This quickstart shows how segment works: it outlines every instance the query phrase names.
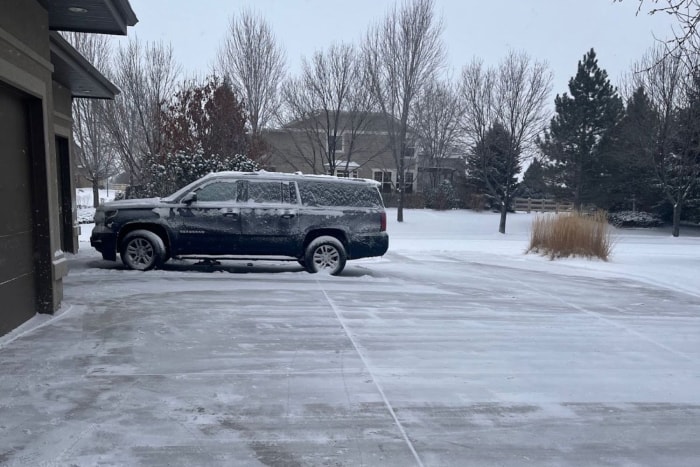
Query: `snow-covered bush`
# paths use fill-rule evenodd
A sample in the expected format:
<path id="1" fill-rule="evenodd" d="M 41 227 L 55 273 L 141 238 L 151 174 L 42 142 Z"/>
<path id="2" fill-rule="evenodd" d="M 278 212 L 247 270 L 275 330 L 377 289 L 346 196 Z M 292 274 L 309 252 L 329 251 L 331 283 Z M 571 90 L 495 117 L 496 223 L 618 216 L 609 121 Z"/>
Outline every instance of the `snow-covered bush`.
<path id="1" fill-rule="evenodd" d="M 259 170 L 258 165 L 246 156 L 239 154 L 231 156 L 211 156 L 207 157 L 200 151 L 189 153 L 180 151 L 155 158 L 146 171 L 143 178 L 146 182 L 138 187 L 130 187 L 127 198 L 135 198 L 165 196 L 211 172 L 226 171 L 239 171 L 250 172 Z"/>
<path id="2" fill-rule="evenodd" d="M 425 204 L 426 208 L 440 210 L 455 209 L 459 207 L 459 199 L 453 186 L 448 180 L 443 180 L 437 187 L 427 190 L 425 194 Z"/>
<path id="3" fill-rule="evenodd" d="M 608 213 L 608 222 L 617 227 L 656 227 L 663 224 L 662 220 L 658 217 L 652 214 L 646 212 L 632 211 L 620 211 L 622 212 Z"/>

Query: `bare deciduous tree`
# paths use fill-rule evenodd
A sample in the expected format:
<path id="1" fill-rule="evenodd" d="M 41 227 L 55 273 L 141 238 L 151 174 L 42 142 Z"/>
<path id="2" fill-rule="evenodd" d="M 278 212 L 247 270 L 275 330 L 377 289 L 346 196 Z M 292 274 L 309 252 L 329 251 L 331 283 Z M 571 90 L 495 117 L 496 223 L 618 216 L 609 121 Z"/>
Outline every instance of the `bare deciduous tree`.
<path id="1" fill-rule="evenodd" d="M 99 204 L 99 185 L 117 172 L 117 156 L 109 137 L 104 120 L 106 102 L 98 99 L 88 99 L 76 98 L 72 102 L 74 126 L 73 124 L 74 153 L 84 176 L 92 184 L 93 198 L 93 203 L 96 208 Z M 103 73 L 107 72 L 111 58 L 111 43 L 109 37 L 104 35 L 70 32 L 63 35 L 90 63 Z"/>
<path id="2" fill-rule="evenodd" d="M 681 211 L 692 191 L 700 181 L 700 163 L 697 159 L 697 143 L 694 139 L 700 131 L 700 116 L 697 111 L 697 102 L 692 100 L 692 93 L 697 93 L 698 77 L 694 72 L 697 68 L 697 55 L 690 64 L 687 57 L 680 54 L 668 54 L 666 47 L 658 46 L 646 53 L 634 66 L 631 78 L 633 86 L 644 90 L 651 103 L 657 118 L 656 132 L 654 136 L 655 147 L 652 153 L 654 171 L 667 199 L 673 205 L 673 236 L 679 236 Z"/>
<path id="3" fill-rule="evenodd" d="M 143 164 L 162 152 L 163 146 L 162 118 L 167 103 L 174 94 L 181 68 L 175 62 L 172 46 L 159 43 L 149 43 L 144 46 L 136 39 L 132 39 L 124 46 L 119 48 L 114 60 L 113 72 L 110 77 L 122 92 L 113 103 L 107 103 L 105 120 L 112 141 L 130 178 L 130 185 L 140 185 Z"/>
<path id="4" fill-rule="evenodd" d="M 670 15 L 674 17 L 678 25 L 673 32 L 674 37 L 666 42 L 666 54 L 675 55 L 679 53 L 682 55 L 689 53 L 697 54 L 700 50 L 700 38 L 698 28 L 700 21 L 700 0 L 639 0 L 639 5 L 637 9 L 637 14 L 643 11 L 645 4 L 649 6 L 648 11 L 649 15 L 661 14 Z M 613 0 L 621 3 L 624 0 Z"/>
<path id="5" fill-rule="evenodd" d="M 334 176 L 339 169 L 348 172 L 353 155 L 359 150 L 367 150 L 358 136 L 366 127 L 370 117 L 372 108 L 371 95 L 364 84 L 365 78 L 362 64 L 354 47 L 343 44 L 331 46 L 326 52 L 316 52 L 310 62 L 302 60 L 302 72 L 300 77 L 289 79 L 282 87 L 283 118 L 286 122 L 285 128 L 292 140 L 298 154 L 315 174 L 318 169 L 318 162 L 322 162 L 325 167 L 323 171 Z"/>
<path id="6" fill-rule="evenodd" d="M 427 154 L 426 167 L 429 171 L 429 180 L 431 188 L 436 188 L 441 179 L 441 171 L 444 167 L 446 160 L 460 149 L 462 145 L 462 122 L 465 114 L 466 108 L 456 86 L 450 82 L 433 80 L 427 84 L 420 93 L 416 103 L 412 126 L 417 134 L 418 146 Z"/>
<path id="7" fill-rule="evenodd" d="M 396 166 L 399 197 L 397 220 L 403 223 L 404 183 L 406 166 L 408 126 L 409 119 L 415 100 L 424 84 L 430 82 L 444 62 L 445 51 L 441 36 L 443 27 L 441 20 L 434 17 L 434 0 L 407 0 L 400 7 L 394 6 L 383 20 L 369 29 L 363 46 L 370 87 L 380 110 L 385 117 L 394 160 Z"/>
<path id="8" fill-rule="evenodd" d="M 278 100 L 278 88 L 285 75 L 285 55 L 283 50 L 277 43 L 271 28 L 262 16 L 250 10 L 244 10 L 238 15 L 231 18 L 228 34 L 219 49 L 215 67 L 218 73 L 230 80 L 237 94 L 243 96 L 253 136 L 257 137 L 275 112 Z"/>
<path id="9" fill-rule="evenodd" d="M 510 51 L 495 69 L 485 69 L 481 61 L 475 60 L 463 69 L 462 78 L 462 95 L 465 101 L 466 109 L 464 124 L 466 135 L 472 147 L 483 146 L 487 132 L 496 125 L 502 126 L 510 140 L 503 158 L 506 181 L 516 175 L 525 157 L 534 146 L 537 137 L 546 125 L 550 115 L 547 105 L 552 86 L 552 74 L 545 62 L 533 61 L 526 53 Z M 499 232 L 505 233 L 507 211 L 514 193 L 510 184 L 496 187 L 486 176 L 482 181 L 499 205 L 501 213 Z"/>

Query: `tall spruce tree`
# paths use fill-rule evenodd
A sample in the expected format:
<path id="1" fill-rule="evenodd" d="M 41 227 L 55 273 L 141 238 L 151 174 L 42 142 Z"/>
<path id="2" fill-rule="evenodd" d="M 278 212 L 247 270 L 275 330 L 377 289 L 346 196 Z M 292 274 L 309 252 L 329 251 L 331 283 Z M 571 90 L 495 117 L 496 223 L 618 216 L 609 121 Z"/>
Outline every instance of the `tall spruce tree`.
<path id="1" fill-rule="evenodd" d="M 609 132 L 601 143 L 601 158 L 604 158 L 608 177 L 604 185 L 606 198 L 602 206 L 609 210 L 629 209 L 650 211 L 656 206 L 663 195 L 656 180 L 653 162 L 653 154 L 656 143 L 656 136 L 659 123 L 658 116 L 643 87 L 638 87 L 627 101 L 624 115 L 616 127 Z"/>
<path id="2" fill-rule="evenodd" d="M 599 155 L 600 143 L 605 134 L 613 128 L 622 116 L 624 107 L 615 87 L 610 83 L 606 70 L 599 68 L 595 52 L 592 48 L 578 63 L 577 73 L 568 83 L 570 94 L 557 95 L 555 99 L 555 114 L 539 145 L 543 154 L 547 159 L 550 176 L 560 190 L 562 195 L 572 197 L 575 209 L 580 210 L 582 204 L 600 199 L 601 180 L 607 177 L 606 169 Z"/>
<path id="3" fill-rule="evenodd" d="M 521 196 L 532 198 L 547 198 L 550 194 L 545 178 L 544 170 L 544 166 L 539 159 L 535 158 L 524 172 L 522 181 L 520 187 Z"/>
<path id="4" fill-rule="evenodd" d="M 521 148 L 512 146 L 513 138 L 509 131 L 500 123 L 496 121 L 487 131 L 483 139 L 474 146 L 471 152 L 467 157 L 467 171 L 470 182 L 479 189 L 487 192 L 498 203 L 501 214 L 499 228 L 499 233 L 505 233 L 507 211 L 511 204 L 512 199 L 519 185 L 517 176 L 521 170 L 520 156 Z"/>

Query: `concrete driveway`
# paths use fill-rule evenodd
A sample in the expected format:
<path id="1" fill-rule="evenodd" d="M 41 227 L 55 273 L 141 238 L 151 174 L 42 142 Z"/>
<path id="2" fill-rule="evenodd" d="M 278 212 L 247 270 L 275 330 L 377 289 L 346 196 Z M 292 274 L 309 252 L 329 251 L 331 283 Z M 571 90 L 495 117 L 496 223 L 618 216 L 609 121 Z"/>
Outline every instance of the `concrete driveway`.
<path id="1" fill-rule="evenodd" d="M 294 264 L 228 263 L 216 268 L 181 263 L 149 273 L 126 271 L 87 252 L 72 259 L 62 314 L 0 348 L 0 465 L 145 465 L 149 466 L 236 465 L 324 466 L 599 465 L 700 465 L 700 297 L 638 283 L 523 270 L 480 262 L 469 254 L 406 256 L 390 252 L 384 259 L 350 263 L 343 277 L 309 275 Z"/>

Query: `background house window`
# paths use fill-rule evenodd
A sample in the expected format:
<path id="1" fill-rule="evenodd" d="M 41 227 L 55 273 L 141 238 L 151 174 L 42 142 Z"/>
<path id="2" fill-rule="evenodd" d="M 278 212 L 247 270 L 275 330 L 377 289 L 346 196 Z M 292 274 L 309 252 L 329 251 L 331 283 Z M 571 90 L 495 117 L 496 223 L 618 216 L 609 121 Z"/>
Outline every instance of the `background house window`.
<path id="1" fill-rule="evenodd" d="M 416 154 L 416 147 L 414 146 L 410 146 L 406 147 L 405 157 L 409 159 L 415 158 Z"/>
<path id="2" fill-rule="evenodd" d="M 348 170 L 338 169 L 336 172 L 336 176 L 340 178 L 358 178 L 358 174 L 357 170 Z"/>
<path id="3" fill-rule="evenodd" d="M 380 189 L 382 193 L 390 193 L 393 191 L 392 176 L 392 172 L 382 171 L 374 171 L 374 180 L 380 182 L 381 185 Z"/>
<path id="4" fill-rule="evenodd" d="M 404 178 L 404 193 L 408 194 L 413 193 L 414 181 L 414 173 L 412 172 L 406 172 Z"/>
<path id="5" fill-rule="evenodd" d="M 328 135 L 328 143 L 327 148 L 328 152 L 331 152 L 331 148 L 335 147 L 335 153 L 344 153 L 344 139 L 342 134 L 337 135 Z"/>

